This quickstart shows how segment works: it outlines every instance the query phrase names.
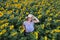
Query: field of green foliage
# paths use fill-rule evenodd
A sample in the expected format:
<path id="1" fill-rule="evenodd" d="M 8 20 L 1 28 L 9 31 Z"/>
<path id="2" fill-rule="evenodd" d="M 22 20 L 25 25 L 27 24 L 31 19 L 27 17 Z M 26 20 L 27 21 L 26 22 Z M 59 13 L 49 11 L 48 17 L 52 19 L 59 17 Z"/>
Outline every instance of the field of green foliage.
<path id="1" fill-rule="evenodd" d="M 27 40 L 28 37 L 29 39 L 30 40 L 60 40 L 60 0 L 0 0 L 0 40 Z M 35 28 L 34 32 L 33 32 L 29 34 L 30 36 L 31 37 L 27 36 L 29 37 L 24 36 L 24 28 L 22 26 L 23 22 L 27 19 L 24 18 L 29 14 L 32 14 L 37 17 L 40 21 L 39 23 L 35 24 Z"/>

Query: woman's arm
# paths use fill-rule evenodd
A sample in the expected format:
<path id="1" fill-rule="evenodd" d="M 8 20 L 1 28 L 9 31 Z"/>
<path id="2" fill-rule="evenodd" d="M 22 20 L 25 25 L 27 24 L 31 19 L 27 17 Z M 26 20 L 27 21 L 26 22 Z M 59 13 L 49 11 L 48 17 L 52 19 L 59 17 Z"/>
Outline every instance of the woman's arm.
<path id="1" fill-rule="evenodd" d="M 22 26 L 25 32 L 26 29 L 24 25 L 22 25 Z"/>
<path id="2" fill-rule="evenodd" d="M 37 17 L 33 16 L 33 18 L 36 19 L 32 21 L 35 23 L 38 23 L 39 21 Z"/>

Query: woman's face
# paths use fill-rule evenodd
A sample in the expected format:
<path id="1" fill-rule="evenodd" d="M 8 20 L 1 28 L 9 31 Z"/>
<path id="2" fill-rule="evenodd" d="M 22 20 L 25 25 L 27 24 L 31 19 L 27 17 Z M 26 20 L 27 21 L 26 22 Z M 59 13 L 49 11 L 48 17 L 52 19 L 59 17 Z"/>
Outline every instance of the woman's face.
<path id="1" fill-rule="evenodd" d="M 32 21 L 32 17 L 28 17 L 28 21 Z"/>

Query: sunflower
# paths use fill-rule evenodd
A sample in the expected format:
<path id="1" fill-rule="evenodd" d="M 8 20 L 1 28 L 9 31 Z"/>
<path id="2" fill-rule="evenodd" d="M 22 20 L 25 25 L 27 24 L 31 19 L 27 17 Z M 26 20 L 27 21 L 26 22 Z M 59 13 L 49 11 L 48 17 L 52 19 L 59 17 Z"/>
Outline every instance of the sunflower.
<path id="1" fill-rule="evenodd" d="M 3 15 L 2 11 L 1 13 L 0 11 L 0 17 L 4 16 Z"/>
<path id="2" fill-rule="evenodd" d="M 11 25 L 10 28 L 10 30 L 13 30 L 14 29 L 14 25 Z"/>

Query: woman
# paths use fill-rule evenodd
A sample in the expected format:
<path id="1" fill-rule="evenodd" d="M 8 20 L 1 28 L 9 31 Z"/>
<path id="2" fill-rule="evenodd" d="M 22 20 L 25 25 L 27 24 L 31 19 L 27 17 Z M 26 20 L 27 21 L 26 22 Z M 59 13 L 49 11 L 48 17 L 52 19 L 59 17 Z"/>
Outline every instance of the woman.
<path id="1" fill-rule="evenodd" d="M 23 34 L 27 35 L 29 33 L 34 31 L 34 23 L 38 23 L 39 21 L 34 15 L 30 14 L 26 17 L 27 19 L 27 20 L 23 22 L 24 27 L 25 29 L 25 33 Z"/>

